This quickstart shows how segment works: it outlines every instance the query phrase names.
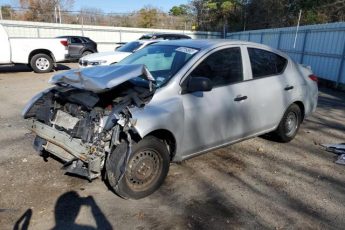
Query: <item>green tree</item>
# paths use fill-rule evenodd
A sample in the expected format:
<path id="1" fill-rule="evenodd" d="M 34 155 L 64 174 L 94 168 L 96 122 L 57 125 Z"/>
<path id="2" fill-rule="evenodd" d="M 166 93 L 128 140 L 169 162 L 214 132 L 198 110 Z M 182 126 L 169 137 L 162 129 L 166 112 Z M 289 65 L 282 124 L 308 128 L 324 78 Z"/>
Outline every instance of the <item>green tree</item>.
<path id="1" fill-rule="evenodd" d="M 138 12 L 139 22 L 139 26 L 145 28 L 149 28 L 153 27 L 157 24 L 158 20 L 158 17 L 161 12 L 158 9 L 151 6 L 145 6 L 145 7 L 139 10 Z"/>
<path id="2" fill-rule="evenodd" d="M 221 21 L 222 21 L 223 26 L 226 26 L 227 28 L 228 23 L 228 19 L 231 19 L 231 16 L 234 14 L 235 6 L 238 3 L 234 0 L 210 0 L 206 2 L 207 7 L 211 12 L 215 18 Z"/>
<path id="3" fill-rule="evenodd" d="M 12 19 L 14 15 L 14 13 L 13 8 L 9 5 L 4 5 L 2 6 L 1 7 L 1 11 L 3 19 Z"/>
<path id="4" fill-rule="evenodd" d="M 189 12 L 189 6 L 184 4 L 182 4 L 178 6 L 174 6 L 170 9 L 169 14 L 175 16 L 184 16 L 188 14 Z"/>

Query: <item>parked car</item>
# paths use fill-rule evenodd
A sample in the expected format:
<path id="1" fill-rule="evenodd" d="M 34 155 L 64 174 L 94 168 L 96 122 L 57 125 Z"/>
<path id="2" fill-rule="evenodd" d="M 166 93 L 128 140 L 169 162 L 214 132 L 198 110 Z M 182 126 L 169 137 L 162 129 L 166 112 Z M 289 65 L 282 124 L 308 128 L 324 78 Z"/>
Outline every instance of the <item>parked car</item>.
<path id="1" fill-rule="evenodd" d="M 131 54 L 147 46 L 159 42 L 156 40 L 149 40 L 147 41 L 135 41 L 129 42 L 115 49 L 115 51 L 102 52 L 93 54 L 90 54 L 79 59 L 79 66 L 82 67 L 86 67 L 102 65 L 106 65 L 115 64 Z"/>
<path id="2" fill-rule="evenodd" d="M 283 53 L 263 45 L 240 41 L 218 40 L 180 40 L 159 43 L 146 47 L 120 61 L 117 65 L 72 70 L 54 75 L 50 81 L 56 86 L 40 93 L 29 102 L 23 112 L 24 118 L 29 120 L 29 128 L 37 135 L 34 144 L 35 148 L 43 155 L 47 152 L 65 161 L 65 169 L 69 172 L 84 176 L 90 179 L 100 176 L 103 169 L 110 185 L 117 194 L 125 198 L 139 199 L 152 193 L 160 187 L 168 173 L 170 161 L 178 162 L 218 148 L 267 133 L 272 133 L 280 142 L 290 142 L 295 136 L 302 121 L 316 109 L 318 96 L 317 79 L 310 69 L 296 63 Z"/>
<path id="3" fill-rule="evenodd" d="M 57 63 L 65 60 L 65 56 L 67 53 L 67 40 L 60 38 L 9 38 L 7 33 L 4 27 L 0 23 L 0 42 L 1 46 L 0 59 L 0 65 L 17 64 L 26 64 L 31 68 L 37 73 L 41 73 L 50 72 Z"/>
<path id="4" fill-rule="evenodd" d="M 78 60 L 82 57 L 93 53 L 97 53 L 97 43 L 90 39 L 91 38 L 80 36 L 60 36 L 57 38 L 66 38 L 68 42 L 68 54 L 65 59 L 72 60 Z"/>
<path id="5" fill-rule="evenodd" d="M 166 33 L 155 33 L 151 34 L 147 34 L 140 37 L 139 40 L 160 40 L 158 39 L 165 40 L 172 40 L 187 39 L 191 39 L 191 37 L 187 35 L 182 34 Z"/>

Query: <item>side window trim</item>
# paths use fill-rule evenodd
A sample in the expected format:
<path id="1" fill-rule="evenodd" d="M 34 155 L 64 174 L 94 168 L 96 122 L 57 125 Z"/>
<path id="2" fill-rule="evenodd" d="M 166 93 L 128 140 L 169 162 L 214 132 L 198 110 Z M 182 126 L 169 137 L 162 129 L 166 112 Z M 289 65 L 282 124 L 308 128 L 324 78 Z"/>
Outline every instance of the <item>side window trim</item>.
<path id="1" fill-rule="evenodd" d="M 248 51 L 247 46 L 243 45 L 241 45 L 242 57 L 243 73 L 244 81 L 252 80 L 253 79 L 252 76 L 253 76 L 252 71 L 249 55 Z"/>
<path id="2" fill-rule="evenodd" d="M 243 52 L 245 48 L 246 47 L 242 48 L 243 45 L 237 44 L 238 45 L 233 44 L 235 45 L 228 45 L 217 47 L 213 49 L 210 50 L 195 62 L 190 68 L 182 77 L 180 81 L 180 86 L 183 88 L 187 83 L 191 73 L 206 59 L 212 54 L 221 50 L 232 48 L 240 48 L 241 56 L 243 77 L 243 81 L 236 82 L 224 85 L 219 86 L 215 86 L 214 88 L 223 87 L 227 86 L 241 83 L 246 81 L 246 77 L 244 73 L 245 71 L 244 67 L 245 68 L 243 56 Z"/>

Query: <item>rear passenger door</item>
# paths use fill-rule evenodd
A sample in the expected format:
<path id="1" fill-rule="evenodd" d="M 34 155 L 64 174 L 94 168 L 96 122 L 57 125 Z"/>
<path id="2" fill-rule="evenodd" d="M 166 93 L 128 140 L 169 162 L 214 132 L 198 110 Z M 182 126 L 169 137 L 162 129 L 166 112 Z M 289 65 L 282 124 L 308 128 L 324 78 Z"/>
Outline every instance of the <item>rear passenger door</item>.
<path id="1" fill-rule="evenodd" d="M 250 103 L 246 104 L 251 107 L 247 109 L 248 115 L 252 125 L 250 125 L 250 133 L 253 134 L 261 133 L 274 128 L 278 125 L 285 111 L 289 104 L 287 84 L 285 80 L 285 70 L 288 63 L 287 59 L 273 52 L 255 47 L 247 47 L 247 63 L 250 63 L 252 75 L 250 80 L 246 82 L 248 90 L 246 93 Z"/>

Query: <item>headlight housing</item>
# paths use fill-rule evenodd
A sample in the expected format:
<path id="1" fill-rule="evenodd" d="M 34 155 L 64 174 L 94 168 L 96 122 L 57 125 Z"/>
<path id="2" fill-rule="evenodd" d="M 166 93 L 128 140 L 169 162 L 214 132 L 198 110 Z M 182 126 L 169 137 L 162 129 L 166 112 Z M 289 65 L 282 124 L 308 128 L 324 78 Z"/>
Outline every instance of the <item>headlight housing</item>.
<path id="1" fill-rule="evenodd" d="M 96 60 L 94 61 L 88 61 L 88 65 L 95 66 L 95 65 L 99 65 L 103 64 L 107 62 L 106 60 Z"/>

